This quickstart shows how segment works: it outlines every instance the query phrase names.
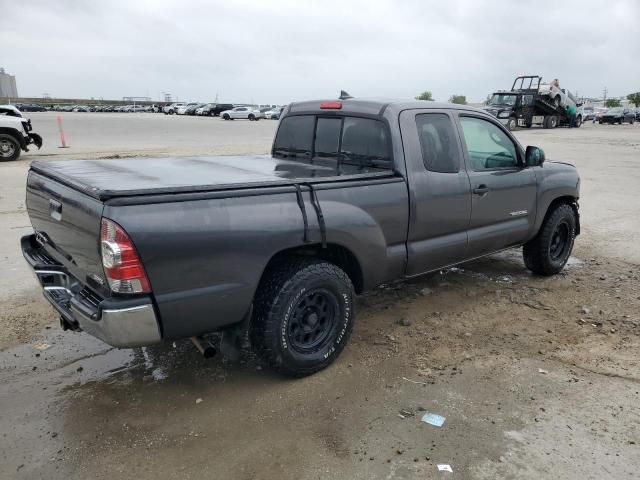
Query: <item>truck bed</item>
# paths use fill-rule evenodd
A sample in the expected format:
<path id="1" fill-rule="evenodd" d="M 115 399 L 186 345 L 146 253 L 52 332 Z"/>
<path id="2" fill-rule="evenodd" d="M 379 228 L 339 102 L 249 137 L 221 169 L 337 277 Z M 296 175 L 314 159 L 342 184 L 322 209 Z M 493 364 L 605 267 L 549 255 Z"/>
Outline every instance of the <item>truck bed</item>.
<path id="1" fill-rule="evenodd" d="M 321 182 L 394 175 L 389 169 L 364 169 L 354 165 L 341 165 L 339 170 L 332 166 L 277 159 L 267 155 L 257 156 L 210 156 L 178 157 L 34 162 L 31 166 L 32 170 L 101 201 L 119 197 L 210 191 L 266 186 L 290 185 L 294 183 Z"/>

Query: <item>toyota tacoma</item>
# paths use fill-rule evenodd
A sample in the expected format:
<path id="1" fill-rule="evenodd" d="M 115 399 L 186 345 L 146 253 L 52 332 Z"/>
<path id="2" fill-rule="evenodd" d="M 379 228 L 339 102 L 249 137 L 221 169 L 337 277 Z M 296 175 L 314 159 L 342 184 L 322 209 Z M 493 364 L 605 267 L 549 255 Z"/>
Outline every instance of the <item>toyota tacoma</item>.
<path id="1" fill-rule="evenodd" d="M 564 268 L 580 229 L 578 211 L 579 177 L 575 167 L 567 163 L 546 161 L 542 150 L 531 145 L 525 149 L 498 120 L 486 112 L 466 106 L 428 102 L 361 100 L 342 95 L 339 100 L 295 102 L 284 109 L 270 155 L 61 161 L 34 162 L 28 174 L 26 202 L 34 233 L 21 239 L 22 251 L 66 329 L 82 330 L 117 347 L 132 347 L 191 337 L 196 342 L 209 332 L 221 332 L 223 349 L 250 345 L 276 370 L 291 377 L 312 374 L 333 362 L 347 344 L 355 319 L 354 296 L 389 281 L 410 278 L 509 248 L 522 247 L 525 266 L 538 275 L 554 275 Z"/>

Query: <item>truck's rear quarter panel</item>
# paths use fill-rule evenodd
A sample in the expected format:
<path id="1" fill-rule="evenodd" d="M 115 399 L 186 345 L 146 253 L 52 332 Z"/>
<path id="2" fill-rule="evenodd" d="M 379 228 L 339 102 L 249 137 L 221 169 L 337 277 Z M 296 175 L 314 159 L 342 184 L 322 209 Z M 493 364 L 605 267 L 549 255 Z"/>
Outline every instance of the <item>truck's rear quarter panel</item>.
<path id="1" fill-rule="evenodd" d="M 261 195 L 244 196 L 231 193 L 218 194 L 216 198 L 161 203 L 120 205 L 107 203 L 103 215 L 116 221 L 128 232 L 140 255 L 149 278 L 160 316 L 165 339 L 179 338 L 215 330 L 240 321 L 247 312 L 265 267 L 272 257 L 283 250 L 303 245 L 303 220 L 294 189 L 281 187 Z M 404 245 L 408 212 L 407 189 L 402 178 L 390 178 L 385 181 L 357 181 L 346 186 L 326 185 L 316 191 L 327 223 L 327 242 L 338 244 L 352 251 L 361 263 L 368 287 L 402 275 L 406 254 Z M 320 232 L 308 189 L 303 190 L 309 226 L 309 238 L 315 244 L 320 243 Z"/>

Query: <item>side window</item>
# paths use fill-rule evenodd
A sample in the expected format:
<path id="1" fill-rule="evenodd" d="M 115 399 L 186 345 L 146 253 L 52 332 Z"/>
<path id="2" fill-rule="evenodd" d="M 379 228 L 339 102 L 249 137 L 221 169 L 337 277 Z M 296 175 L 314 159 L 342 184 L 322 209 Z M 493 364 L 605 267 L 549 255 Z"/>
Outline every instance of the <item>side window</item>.
<path id="1" fill-rule="evenodd" d="M 360 168 L 375 168 L 392 169 L 392 164 L 390 154 L 390 142 L 387 132 L 383 123 L 377 120 L 354 117 L 344 117 L 343 133 L 341 145 L 341 162 L 345 164 L 354 165 Z"/>
<path id="2" fill-rule="evenodd" d="M 423 161 L 426 169 L 433 172 L 448 173 L 458 173 L 460 164 L 458 148 L 456 142 L 456 136 L 452 121 L 449 116 L 443 113 L 416 114 L 416 121 L 422 152 Z"/>
<path id="3" fill-rule="evenodd" d="M 463 131 L 466 149 L 471 162 L 472 170 L 486 170 L 504 168 L 513 168 L 519 166 L 516 147 L 509 137 L 501 130 L 496 126 L 490 122 L 479 118 L 461 116 L 460 121 Z"/>

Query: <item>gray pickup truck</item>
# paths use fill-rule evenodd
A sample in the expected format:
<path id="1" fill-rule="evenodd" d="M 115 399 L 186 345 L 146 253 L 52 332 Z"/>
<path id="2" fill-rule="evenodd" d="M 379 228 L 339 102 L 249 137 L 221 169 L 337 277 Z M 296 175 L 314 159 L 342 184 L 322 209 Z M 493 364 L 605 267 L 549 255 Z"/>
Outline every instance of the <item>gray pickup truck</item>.
<path id="1" fill-rule="evenodd" d="M 35 234 L 22 238 L 22 250 L 66 329 L 83 330 L 117 347 L 131 347 L 190 337 L 197 343 L 208 332 L 222 332 L 222 348 L 249 343 L 276 371 L 293 376 L 308 375 L 329 365 L 344 350 L 354 323 L 354 295 L 396 279 L 409 278 L 509 248 L 523 246 L 525 266 L 538 275 L 552 275 L 565 266 L 579 231 L 578 203 L 580 179 L 574 166 L 562 162 L 546 162 L 542 149 L 522 146 L 492 115 L 470 107 L 434 103 L 347 99 L 294 103 L 284 110 L 270 155 L 34 162 L 28 175 L 26 204 Z"/>

